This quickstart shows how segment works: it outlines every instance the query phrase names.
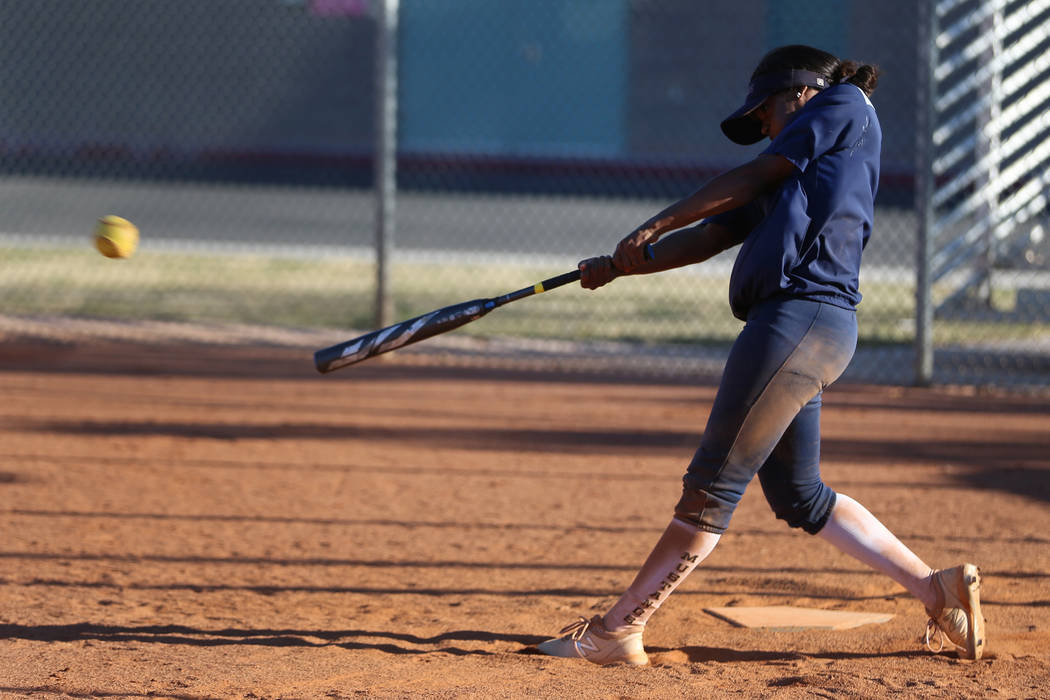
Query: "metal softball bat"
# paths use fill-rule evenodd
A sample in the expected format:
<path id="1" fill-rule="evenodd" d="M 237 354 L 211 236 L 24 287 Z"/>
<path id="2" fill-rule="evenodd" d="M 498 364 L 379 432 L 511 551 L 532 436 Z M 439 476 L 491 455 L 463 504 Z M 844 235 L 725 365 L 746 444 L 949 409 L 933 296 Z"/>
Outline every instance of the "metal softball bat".
<path id="1" fill-rule="evenodd" d="M 326 373 L 389 351 L 450 331 L 480 318 L 499 306 L 579 280 L 581 275 L 579 269 L 537 283 L 531 286 L 501 296 L 485 299 L 477 299 L 448 306 L 341 343 L 314 352 L 315 366 L 319 372 Z"/>
<path id="2" fill-rule="evenodd" d="M 535 284 L 501 296 L 485 299 L 477 299 L 448 306 L 317 351 L 313 354 L 316 368 L 320 373 L 326 373 L 449 331 L 476 320 L 503 305 L 580 280 L 581 273 L 578 269 L 542 281 Z M 652 258 L 651 246 L 646 246 L 645 254 L 648 259 Z"/>

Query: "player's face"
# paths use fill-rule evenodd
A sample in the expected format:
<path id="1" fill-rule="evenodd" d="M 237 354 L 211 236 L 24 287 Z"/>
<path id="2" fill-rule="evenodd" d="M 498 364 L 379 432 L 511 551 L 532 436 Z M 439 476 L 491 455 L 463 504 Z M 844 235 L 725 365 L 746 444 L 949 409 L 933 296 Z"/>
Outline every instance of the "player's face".
<path id="1" fill-rule="evenodd" d="M 794 88 L 780 91 L 769 96 L 753 113 L 760 123 L 762 133 L 771 140 L 775 138 L 813 95 L 818 93 L 812 88 L 806 87 L 800 91 Z"/>

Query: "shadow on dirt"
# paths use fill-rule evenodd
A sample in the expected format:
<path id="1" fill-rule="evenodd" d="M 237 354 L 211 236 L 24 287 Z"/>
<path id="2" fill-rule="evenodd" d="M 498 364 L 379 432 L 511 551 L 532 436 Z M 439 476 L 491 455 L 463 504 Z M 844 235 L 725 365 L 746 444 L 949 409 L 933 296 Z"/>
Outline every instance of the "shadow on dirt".
<path id="1" fill-rule="evenodd" d="M 825 394 L 824 407 L 834 411 L 881 411 L 906 412 L 965 413 L 1011 415 L 1046 415 L 1050 420 L 1050 410 L 1045 393 L 1033 395 L 998 393 L 975 389 L 963 394 L 958 390 L 849 384 L 836 385 Z"/>
<path id="2" fill-rule="evenodd" d="M 16 552 L 0 551 L 0 560 L 29 561 L 77 561 L 106 562 L 110 564 L 137 563 L 194 565 L 308 567 L 315 568 L 338 567 L 409 569 L 539 571 L 568 571 L 634 572 L 638 566 L 634 564 L 586 564 L 580 563 L 471 561 L 449 560 L 357 559 L 329 557 L 315 557 L 185 556 L 176 555 Z M 797 574 L 803 576 L 815 573 L 846 576 L 870 574 L 870 569 L 858 568 L 787 566 L 764 567 L 735 564 L 728 566 L 705 563 L 703 570 L 709 573 L 748 575 L 754 582 L 757 575 Z M 1008 579 L 1050 579 L 1050 572 L 995 571 L 994 577 Z M 102 587 L 115 585 L 109 581 L 76 583 L 72 582 L 33 581 L 42 585 L 98 586 Z M 426 589 L 408 588 L 402 590 L 386 589 L 381 592 L 425 593 Z M 189 584 L 164 584 L 163 588 L 185 587 Z M 345 590 L 341 589 L 297 588 L 293 590 Z M 221 588 L 236 589 L 240 586 L 222 586 Z M 570 589 L 558 589 L 567 593 L 576 592 Z M 266 585 L 263 590 L 279 590 Z M 126 587 L 135 587 L 141 584 L 127 584 Z M 812 596 L 815 591 L 809 590 L 806 594 Z M 876 599 L 885 598 L 880 594 Z"/>
<path id="3" fill-rule="evenodd" d="M 249 423 L 96 421 L 43 420 L 22 422 L 21 429 L 49 433 L 81 435 L 132 436 L 137 435 L 230 440 L 247 439 L 282 439 L 363 440 L 377 442 L 429 444 L 435 448 L 598 454 L 621 453 L 626 449 L 644 451 L 668 450 L 680 454 L 697 444 L 697 436 L 687 431 L 664 430 L 626 431 L 617 429 L 580 431 L 553 429 L 400 427 L 360 427 L 322 423 L 272 424 Z M 888 466 L 918 463 L 948 465 L 957 469 L 929 487 L 958 486 L 998 491 L 1050 502 L 1050 431 L 1043 433 L 1006 436 L 1000 439 L 847 440 L 826 438 L 822 443 L 822 456 L 829 461 L 881 463 Z M 564 474 L 544 471 L 530 475 L 545 478 L 588 478 L 649 480 L 652 474 Z M 464 476 L 500 475 L 513 477 L 530 476 L 511 472 L 484 472 L 471 469 L 461 471 Z M 365 466 L 343 465 L 345 471 L 367 470 Z M 261 468 L 265 465 L 241 465 Z"/>
<path id="4" fill-rule="evenodd" d="M 387 527 L 411 530 L 424 529 L 474 530 L 606 533 L 616 534 L 637 533 L 651 533 L 655 536 L 662 532 L 665 524 L 659 521 L 648 524 L 617 525 L 521 522 L 484 522 L 358 518 L 312 517 L 250 514 L 168 513 L 88 511 L 11 508 L 0 512 L 25 517 L 115 520 L 178 521 L 198 523 L 217 522 L 232 522 L 252 524 L 297 524 L 331 526 Z M 988 542 L 1031 545 L 1050 544 L 1050 538 L 1029 534 L 997 533 L 982 533 L 982 540 Z M 728 532 L 730 536 L 766 538 L 800 538 L 800 532 L 786 527 L 773 530 L 735 527 Z M 973 537 L 967 534 L 913 533 L 902 532 L 898 535 L 906 540 L 973 543 Z M 878 482 L 865 482 L 867 486 L 911 488 L 916 484 L 889 484 Z M 56 457 L 32 456 L 33 459 L 60 459 Z M 133 460 L 138 464 L 150 464 L 152 460 Z M 739 566 L 723 568 L 734 571 L 742 570 Z M 943 488 L 954 488 L 953 484 L 945 482 Z M 919 484 L 923 488 L 934 488 L 929 484 Z M 625 570 L 634 570 L 634 566 L 623 566 Z M 1042 576 L 1045 574 L 1026 574 L 1023 576 Z M 81 458 L 68 458 L 72 461 L 82 461 Z M 708 565 L 707 570 L 719 570 Z M 846 573 L 868 570 L 857 569 Z M 793 569 L 777 569 L 788 572 Z"/>
<path id="5" fill-rule="evenodd" d="M 17 585 L 21 587 L 34 587 L 112 590 L 116 587 L 126 590 L 147 591 L 190 591 L 195 593 L 235 592 L 271 596 L 289 593 L 312 594 L 350 594 L 374 596 L 419 596 L 460 599 L 465 596 L 488 596 L 524 599 L 534 597 L 579 598 L 588 599 L 619 596 L 622 589 L 550 588 L 507 589 L 454 587 L 442 588 L 419 587 L 398 588 L 363 586 L 262 585 L 177 582 L 156 584 L 134 583 L 115 584 L 111 581 L 78 581 L 38 578 L 24 582 L 0 579 L 0 585 Z M 888 594 L 862 595 L 852 594 L 843 587 L 822 589 L 805 588 L 791 592 L 794 596 L 807 599 L 857 602 L 890 600 L 908 596 L 903 592 Z M 742 585 L 736 588 L 734 581 L 726 590 L 719 590 L 719 595 L 783 598 L 786 592 L 779 586 L 768 588 Z M 982 600 L 984 606 L 1045 607 L 1050 606 L 1049 600 L 1004 601 Z M 686 590 L 675 593 L 680 597 L 698 597 L 709 595 L 709 591 Z M 1025 573 L 996 572 L 995 578 L 1026 577 Z M 784 573 L 779 569 L 766 572 L 772 574 Z M 740 569 L 733 568 L 732 573 L 741 573 Z M 4 631 L 0 625 L 0 636 Z"/>
<path id="6" fill-rule="evenodd" d="M 313 348 L 292 348 L 266 344 L 238 345 L 183 342 L 160 343 L 118 342 L 96 339 L 56 341 L 11 337 L 0 347 L 0 372 L 41 372 L 132 376 L 231 377 L 272 380 L 305 380 L 336 384 L 351 382 L 358 387 L 367 382 L 403 379 L 422 381 L 435 379 L 471 382 L 514 381 L 546 381 L 581 385 L 599 383 L 651 385 L 681 385 L 682 377 L 625 371 L 619 367 L 603 369 L 601 363 L 593 363 L 589 371 L 541 368 L 524 355 L 518 357 L 527 361 L 515 364 L 513 358 L 504 367 L 487 367 L 482 365 L 442 364 L 440 359 L 412 358 L 403 353 L 389 354 L 343 370 L 321 375 L 314 369 Z M 717 386 L 718 374 L 705 372 L 687 379 L 692 386 Z M 339 333 L 333 333 L 329 341 L 340 342 Z M 417 354 L 421 348 L 413 348 L 407 354 Z"/>
<path id="7" fill-rule="evenodd" d="M 537 644 L 548 637 L 473 630 L 455 631 L 427 637 L 402 633 L 362 630 L 237 629 L 231 628 L 210 630 L 178 625 L 121 626 L 78 623 L 62 625 L 0 625 L 0 639 L 16 639 L 49 642 L 65 642 L 89 640 L 103 642 L 131 642 L 199 646 L 245 645 L 283 647 L 312 647 L 335 646 L 350 649 L 372 649 L 398 654 L 422 654 L 436 652 L 464 655 L 473 654 L 491 655 L 496 652 L 444 646 L 449 642 L 508 643 L 526 645 Z M 413 648 L 398 643 L 423 647 Z"/>
<path id="8" fill-rule="evenodd" d="M 456 656 L 492 656 L 506 651 L 450 646 L 450 642 L 496 643 L 522 645 L 513 653 L 529 656 L 542 656 L 534 646 L 550 637 L 547 636 L 468 630 L 455 631 L 427 637 L 401 633 L 365 630 L 227 629 L 210 630 L 177 625 L 121 626 L 80 623 L 63 625 L 0 625 L 0 639 L 51 642 L 67 642 L 86 641 L 106 643 L 137 643 L 209 647 L 230 646 L 300 647 L 336 647 L 354 650 L 371 650 L 398 655 L 450 654 Z M 671 652 L 685 653 L 689 663 L 762 663 L 811 659 L 839 660 L 873 658 L 912 658 L 924 655 L 924 651 L 901 651 L 885 653 L 832 652 L 809 654 L 789 651 L 742 650 L 716 647 L 686 646 L 679 648 L 649 647 L 648 651 L 654 655 Z"/>
<path id="9" fill-rule="evenodd" d="M 649 430 L 642 432 L 627 432 L 620 430 L 591 430 L 468 427 L 461 428 L 370 426 L 324 423 L 296 423 L 272 424 L 155 421 L 157 422 L 44 420 L 36 422 L 24 421 L 19 427 L 26 430 L 78 435 L 167 436 L 182 438 L 204 438 L 222 440 L 258 439 L 285 440 L 313 439 L 322 440 L 363 440 L 381 442 L 427 444 L 437 448 L 525 450 L 531 452 L 621 452 L 624 448 L 651 449 L 675 449 L 696 444 L 699 433 L 664 430 Z"/>
<path id="10" fill-rule="evenodd" d="M 514 588 L 448 586 L 444 587 L 409 586 L 401 587 L 356 585 L 286 585 L 181 581 L 158 583 L 129 582 L 118 584 L 108 578 L 101 580 L 75 580 L 38 577 L 19 581 L 0 579 L 0 585 L 15 585 L 25 588 L 39 587 L 112 591 L 115 587 L 122 590 L 206 593 L 248 593 L 265 596 L 273 596 L 290 593 L 307 594 L 426 597 L 459 600 L 466 596 L 489 596 L 498 598 L 523 599 L 548 597 L 589 599 L 619 596 L 623 591 L 617 588 L 587 588 L 583 587 L 551 588 L 540 587 Z M 775 576 L 784 573 L 780 568 L 759 572 L 767 578 L 746 573 L 740 580 L 725 580 L 719 593 L 723 595 L 783 598 L 786 593 Z M 841 586 L 832 587 L 805 586 L 791 592 L 793 596 L 816 600 L 851 601 L 881 601 L 901 597 L 905 593 L 858 595 Z M 707 591 L 679 591 L 681 597 L 694 597 L 709 595 Z M 78 560 L 76 555 L 63 557 L 55 555 L 55 561 Z M 17 554 L 4 554 L 7 559 L 27 558 Z M 399 568 L 393 562 L 386 567 Z M 738 569 L 726 573 L 741 574 Z"/>
<path id="11" fill-rule="evenodd" d="M 165 692 L 161 697 L 154 692 L 142 693 L 135 693 L 122 690 L 101 690 L 95 689 L 88 692 L 77 692 L 55 686 L 29 686 L 25 687 L 11 686 L 0 686 L 0 693 L 6 696 L 22 698 L 39 696 L 48 697 L 53 696 L 67 698 L 152 698 L 162 697 L 172 700 L 211 700 L 212 696 L 208 696 L 172 693 Z"/>
<path id="12" fill-rule="evenodd" d="M 647 651 L 652 654 L 672 652 L 684 652 L 691 663 L 718 662 L 722 663 L 739 662 L 756 662 L 765 663 L 777 661 L 798 661 L 809 659 L 839 660 L 848 659 L 881 658 L 912 658 L 927 655 L 926 650 L 912 650 L 880 653 L 876 652 L 868 653 L 844 652 L 804 653 L 788 651 L 743 650 L 715 647 L 695 646 L 674 648 L 647 647 Z"/>

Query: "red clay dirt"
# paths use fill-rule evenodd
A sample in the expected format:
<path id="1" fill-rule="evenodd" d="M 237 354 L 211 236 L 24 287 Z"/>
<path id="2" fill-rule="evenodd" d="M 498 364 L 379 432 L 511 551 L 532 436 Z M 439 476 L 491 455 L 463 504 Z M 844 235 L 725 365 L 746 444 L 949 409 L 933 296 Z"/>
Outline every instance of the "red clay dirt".
<path id="1" fill-rule="evenodd" d="M 342 698 L 493 698 L 867 697 L 1050 697 L 1050 410 L 1046 398 L 842 384 L 825 394 L 823 471 L 830 486 L 863 502 L 931 565 L 980 564 L 989 641 L 986 658 L 973 663 L 923 649 L 923 607 L 893 583 L 813 537 L 789 529 L 771 516 L 756 484 L 751 487 L 720 546 L 654 617 L 645 636 L 653 666 L 604 668 L 536 655 L 530 648 L 579 616 L 602 611 L 615 600 L 660 534 L 678 497 L 681 473 L 696 445 L 715 390 L 711 385 L 429 366 L 407 352 L 323 377 L 315 374 L 308 351 L 257 348 L 6 342 L 0 354 L 0 456 L 0 693 L 3 697 Z M 785 605 L 893 614 L 889 622 L 839 631 L 775 631 L 738 628 L 703 611 L 709 606 Z"/>

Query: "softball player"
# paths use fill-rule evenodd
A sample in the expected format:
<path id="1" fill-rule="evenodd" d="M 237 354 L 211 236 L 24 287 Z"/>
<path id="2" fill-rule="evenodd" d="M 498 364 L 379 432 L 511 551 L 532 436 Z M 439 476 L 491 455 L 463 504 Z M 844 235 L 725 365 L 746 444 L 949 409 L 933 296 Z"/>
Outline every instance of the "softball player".
<path id="1" fill-rule="evenodd" d="M 700 262 L 740 244 L 730 282 L 732 313 L 746 323 L 730 352 L 701 442 L 683 478 L 683 492 L 670 523 L 624 595 L 606 614 L 582 619 L 561 631 L 563 636 L 538 644 L 539 651 L 554 656 L 582 658 L 598 664 L 648 662 L 642 640 L 645 623 L 670 594 L 716 546 L 746 488 L 756 474 L 776 517 L 823 539 L 896 581 L 923 603 L 930 617 L 926 640 L 931 649 L 931 636 L 949 639 L 966 658 L 979 659 L 985 647 L 984 622 L 979 608 L 979 571 L 971 564 L 933 571 L 858 502 L 825 486 L 819 468 L 821 394 L 846 368 L 856 347 L 859 265 L 871 230 L 880 163 L 881 127 L 869 97 L 878 80 L 877 68 L 840 59 L 808 46 L 785 46 L 769 52 L 754 70 L 745 103 L 720 125 L 733 142 L 752 145 L 767 136 L 772 143 L 756 158 L 716 178 L 647 221 L 619 242 L 614 254 L 581 261 L 581 285 L 593 289 L 613 280 L 615 268 L 627 274 L 647 274 Z M 643 255 L 651 243 L 651 260 Z"/>

